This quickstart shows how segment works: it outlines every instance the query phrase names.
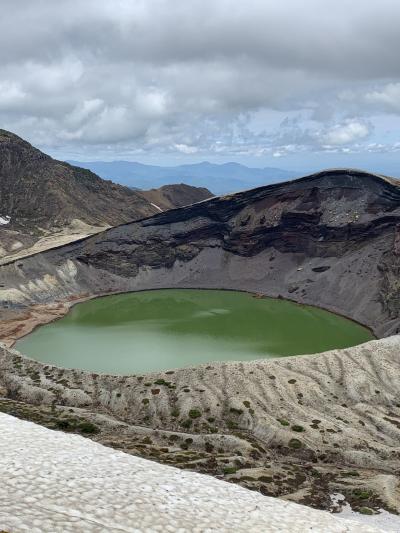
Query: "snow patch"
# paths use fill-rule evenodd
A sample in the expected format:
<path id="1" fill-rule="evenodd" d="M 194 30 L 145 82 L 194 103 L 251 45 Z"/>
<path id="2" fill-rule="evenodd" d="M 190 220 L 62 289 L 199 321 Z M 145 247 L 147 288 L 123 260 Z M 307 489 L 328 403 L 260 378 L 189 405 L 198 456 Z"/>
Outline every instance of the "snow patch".
<path id="1" fill-rule="evenodd" d="M 150 204 L 161 212 L 163 212 L 163 210 L 157 205 L 153 203 Z"/>
<path id="2" fill-rule="evenodd" d="M 352 510 L 351 506 L 347 503 L 344 495 L 339 493 L 335 493 L 330 496 L 333 504 L 340 506 L 341 510 L 337 513 L 335 513 L 335 516 L 342 519 L 355 520 L 374 527 L 379 528 L 388 533 L 400 533 L 400 516 L 390 513 L 382 508 L 378 510 L 377 514 L 369 515 L 362 514 Z"/>
<path id="3" fill-rule="evenodd" d="M 0 225 L 6 225 L 10 223 L 11 217 L 9 216 L 0 216 Z"/>
<path id="4" fill-rule="evenodd" d="M 162 531 L 171 532 L 210 531 L 244 533 L 254 532 L 287 533 L 307 533 L 320 531 L 326 533 L 375 533 L 382 530 L 357 522 L 340 520 L 334 515 L 278 499 L 268 497 L 224 481 L 196 473 L 177 469 L 108 448 L 81 436 L 55 431 L 0 413 L 0 522 L 2 530 L 25 531 L 86 533 L 103 531 L 138 532 Z"/>

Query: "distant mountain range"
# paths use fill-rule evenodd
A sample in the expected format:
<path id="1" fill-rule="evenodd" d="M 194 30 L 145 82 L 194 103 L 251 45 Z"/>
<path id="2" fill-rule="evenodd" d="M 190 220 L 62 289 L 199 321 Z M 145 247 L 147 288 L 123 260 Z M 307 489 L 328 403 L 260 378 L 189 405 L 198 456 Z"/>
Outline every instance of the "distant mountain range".
<path id="1" fill-rule="evenodd" d="M 272 167 L 260 168 L 250 168 L 237 163 L 214 164 L 207 162 L 170 167 L 147 165 L 135 162 L 121 161 L 104 162 L 100 161 L 88 162 L 69 161 L 71 164 L 88 169 L 105 179 L 109 179 L 120 184 L 134 188 L 142 189 L 157 188 L 167 184 L 181 182 L 189 185 L 207 188 L 215 194 L 222 194 L 287 180 L 297 177 L 299 173 Z"/>

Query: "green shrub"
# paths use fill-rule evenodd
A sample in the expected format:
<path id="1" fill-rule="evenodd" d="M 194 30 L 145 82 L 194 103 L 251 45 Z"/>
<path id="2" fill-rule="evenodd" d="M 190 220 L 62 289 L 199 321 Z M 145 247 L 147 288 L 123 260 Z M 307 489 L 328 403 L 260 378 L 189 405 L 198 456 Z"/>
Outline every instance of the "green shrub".
<path id="1" fill-rule="evenodd" d="M 370 498 L 371 494 L 371 492 L 359 489 L 355 489 L 353 492 L 353 494 L 357 497 L 361 499 L 366 499 Z"/>
<path id="2" fill-rule="evenodd" d="M 290 425 L 288 421 L 284 419 L 277 419 L 279 423 L 283 426 L 288 426 Z"/>
<path id="3" fill-rule="evenodd" d="M 164 380 L 164 379 L 161 378 L 154 381 L 155 386 L 156 385 L 162 385 L 169 386 L 170 384 L 170 382 Z"/>
<path id="4" fill-rule="evenodd" d="M 73 428 L 73 427 L 69 421 L 64 419 L 61 419 L 56 421 L 56 427 L 62 430 L 72 430 Z"/>
<path id="5" fill-rule="evenodd" d="M 225 467 L 223 470 L 224 474 L 226 475 L 233 474 L 237 472 L 237 468 L 235 467 Z"/>
<path id="6" fill-rule="evenodd" d="M 99 428 L 94 424 L 88 421 L 85 421 L 78 424 L 77 428 L 80 432 L 88 434 L 94 434 L 99 432 Z"/>

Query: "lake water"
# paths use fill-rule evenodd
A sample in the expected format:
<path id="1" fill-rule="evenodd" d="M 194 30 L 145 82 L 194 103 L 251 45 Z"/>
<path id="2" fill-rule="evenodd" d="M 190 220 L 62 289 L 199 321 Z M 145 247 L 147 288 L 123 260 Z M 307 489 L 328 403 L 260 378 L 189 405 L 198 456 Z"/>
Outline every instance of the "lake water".
<path id="1" fill-rule="evenodd" d="M 31 334 L 17 342 L 16 348 L 32 358 L 59 366 L 116 374 L 140 373 L 196 365 L 213 361 L 241 360 L 246 361 L 262 358 L 321 352 L 328 349 L 348 347 L 373 339 L 369 330 L 352 321 L 323 310 L 286 301 L 267 298 L 256 298 L 250 294 L 235 291 L 174 289 L 139 292 L 98 298 L 74 306 L 65 317 L 37 329 Z"/>

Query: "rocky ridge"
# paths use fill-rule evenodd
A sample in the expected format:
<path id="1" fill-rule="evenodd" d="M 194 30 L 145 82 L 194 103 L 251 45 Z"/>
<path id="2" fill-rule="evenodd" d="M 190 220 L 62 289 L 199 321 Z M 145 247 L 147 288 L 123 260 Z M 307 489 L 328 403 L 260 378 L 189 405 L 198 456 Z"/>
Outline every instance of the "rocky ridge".
<path id="1" fill-rule="evenodd" d="M 104 180 L 89 170 L 55 160 L 11 132 L 0 130 L 0 257 L 25 254 L 26 249 L 35 252 L 90 235 L 111 226 L 143 218 L 169 208 L 183 205 L 185 198 L 190 204 L 212 194 L 202 189 L 177 185 L 149 192 L 150 196 L 161 200 L 162 208 L 146 197 L 147 192 L 140 193 L 129 188 Z"/>
<path id="2" fill-rule="evenodd" d="M 7 228 L 31 232 L 38 232 L 56 227 L 60 228 L 68 225 L 74 220 L 79 220 L 91 226 L 109 226 L 147 216 L 158 212 L 133 190 L 102 179 L 90 171 L 55 160 L 12 133 L 0 129 L 0 202 L 2 214 L 11 217 Z"/>

